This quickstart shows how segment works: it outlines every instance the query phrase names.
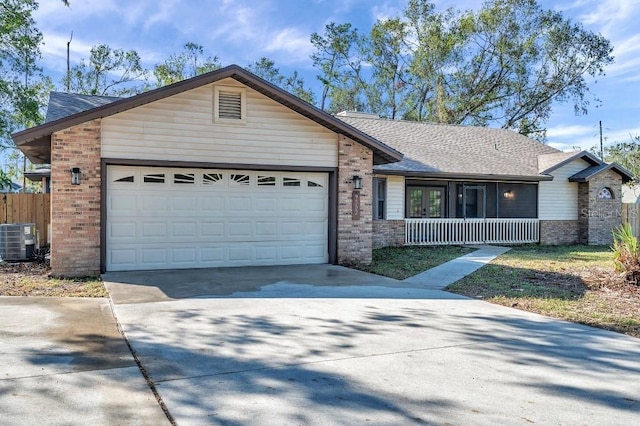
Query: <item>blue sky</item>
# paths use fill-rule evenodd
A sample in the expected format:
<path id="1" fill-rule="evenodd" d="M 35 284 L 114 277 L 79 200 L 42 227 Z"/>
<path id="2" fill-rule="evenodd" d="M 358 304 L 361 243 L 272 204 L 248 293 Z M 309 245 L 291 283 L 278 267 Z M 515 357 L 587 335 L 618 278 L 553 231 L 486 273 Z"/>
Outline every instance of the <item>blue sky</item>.
<path id="1" fill-rule="evenodd" d="M 66 66 L 66 44 L 72 30 L 71 58 L 73 63 L 87 57 L 91 46 L 102 43 L 118 48 L 137 50 L 148 68 L 180 50 L 186 42 L 195 42 L 205 47 L 207 55 L 217 55 L 224 65 L 235 63 L 243 67 L 263 56 L 271 57 L 285 74 L 297 69 L 308 84 L 316 82 L 316 70 L 312 68 L 310 56 L 313 50 L 308 38 L 313 31 L 321 33 L 328 22 L 350 22 L 360 30 L 368 30 L 376 19 L 397 15 L 406 5 L 406 0 L 262 0 L 258 1 L 248 0 L 138 0 L 134 1 L 112 0 L 72 0 L 70 10 L 57 0 L 41 0 L 35 19 L 44 36 L 43 63 L 45 70 L 58 85 Z M 582 23 L 588 29 L 606 36 L 614 46 L 615 63 L 606 69 L 607 74 L 591 86 L 592 91 L 602 102 L 599 107 L 592 103 L 589 115 L 576 117 L 571 105 L 557 105 L 548 126 L 548 144 L 566 151 L 576 146 L 586 149 L 599 143 L 598 121 L 602 119 L 605 143 L 628 140 L 631 134 L 640 134 L 638 115 L 640 103 L 640 31 L 637 26 L 637 19 L 640 15 L 640 0 L 540 0 L 541 6 L 562 11 L 565 16 Z M 471 9 L 479 6 L 482 2 L 467 0 L 435 0 L 439 9 L 454 6 L 460 9 Z"/>

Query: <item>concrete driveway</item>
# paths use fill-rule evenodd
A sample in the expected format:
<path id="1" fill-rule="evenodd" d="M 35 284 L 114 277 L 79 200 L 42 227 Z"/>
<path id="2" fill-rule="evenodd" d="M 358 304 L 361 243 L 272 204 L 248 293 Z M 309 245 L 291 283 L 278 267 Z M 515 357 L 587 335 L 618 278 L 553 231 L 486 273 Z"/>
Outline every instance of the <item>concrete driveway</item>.
<path id="1" fill-rule="evenodd" d="M 0 297 L 0 425 L 161 425 L 169 423 L 144 379 L 115 323 L 108 299 L 29 297 Z"/>
<path id="2" fill-rule="evenodd" d="M 177 424 L 308 424 L 315 425 L 342 424 L 637 424 L 640 418 L 640 340 L 465 298 L 435 290 L 412 288 L 407 284 L 334 266 L 318 266 L 229 269 L 107 274 L 104 278 L 114 302 L 116 315 L 130 342 Z"/>

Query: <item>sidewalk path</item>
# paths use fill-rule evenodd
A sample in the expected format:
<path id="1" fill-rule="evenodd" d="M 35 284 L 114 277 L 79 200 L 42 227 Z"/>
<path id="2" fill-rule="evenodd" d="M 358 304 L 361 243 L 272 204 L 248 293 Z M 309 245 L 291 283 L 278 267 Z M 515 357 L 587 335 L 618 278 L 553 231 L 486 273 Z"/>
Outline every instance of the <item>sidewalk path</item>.
<path id="1" fill-rule="evenodd" d="M 500 255 L 510 250 L 510 248 L 506 247 L 487 245 L 469 246 L 477 249 L 476 251 L 452 260 L 421 273 L 403 280 L 403 282 L 429 289 L 433 289 L 440 290 L 474 272 L 490 262 Z"/>

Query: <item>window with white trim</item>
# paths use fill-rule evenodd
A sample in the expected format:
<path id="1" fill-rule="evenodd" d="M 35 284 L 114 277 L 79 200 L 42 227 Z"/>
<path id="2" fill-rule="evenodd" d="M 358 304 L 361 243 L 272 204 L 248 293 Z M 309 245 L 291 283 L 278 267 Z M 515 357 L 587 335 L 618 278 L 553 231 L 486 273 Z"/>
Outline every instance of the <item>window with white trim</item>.
<path id="1" fill-rule="evenodd" d="M 246 91 L 244 88 L 221 86 L 214 86 L 214 121 L 223 124 L 244 124 L 246 121 Z"/>
<path id="2" fill-rule="evenodd" d="M 373 218 L 376 220 L 381 220 L 386 219 L 386 179 L 382 178 L 373 178 Z"/>

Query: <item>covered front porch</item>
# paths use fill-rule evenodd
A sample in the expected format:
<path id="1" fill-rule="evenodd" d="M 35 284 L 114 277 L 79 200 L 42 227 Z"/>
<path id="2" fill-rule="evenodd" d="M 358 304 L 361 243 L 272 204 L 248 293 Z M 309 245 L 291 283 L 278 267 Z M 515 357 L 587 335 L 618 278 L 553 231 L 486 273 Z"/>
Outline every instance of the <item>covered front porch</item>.
<path id="1" fill-rule="evenodd" d="M 540 221 L 538 217 L 538 182 L 441 180 L 413 178 L 405 178 L 401 181 L 389 176 L 376 178 L 374 186 L 374 235 L 381 232 L 384 245 L 426 245 L 481 244 L 485 243 L 510 244 L 539 243 L 540 239 Z"/>

